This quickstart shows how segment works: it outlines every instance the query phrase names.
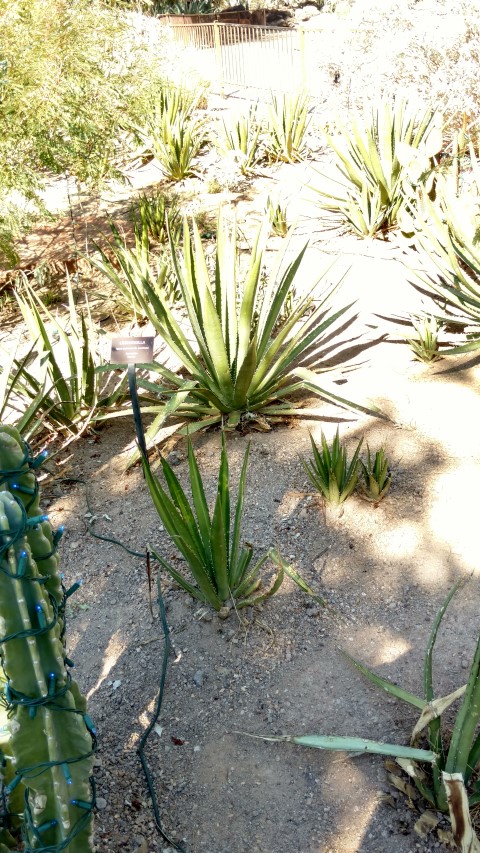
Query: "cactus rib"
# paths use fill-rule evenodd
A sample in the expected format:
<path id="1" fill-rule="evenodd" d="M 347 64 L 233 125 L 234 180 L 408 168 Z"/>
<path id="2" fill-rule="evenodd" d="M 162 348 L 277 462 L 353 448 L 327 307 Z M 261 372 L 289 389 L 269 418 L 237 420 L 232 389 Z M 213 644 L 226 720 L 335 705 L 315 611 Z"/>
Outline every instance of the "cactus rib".
<path id="1" fill-rule="evenodd" d="M 95 744 L 95 729 L 86 712 L 86 704 L 70 674 L 63 640 L 65 601 L 68 595 L 62 586 L 57 549 L 62 530 L 54 534 L 47 517 L 41 514 L 36 470 L 43 457 L 33 460 L 28 446 L 14 429 L 0 425 L 0 658 L 6 683 L 2 703 L 7 708 L 9 738 L 2 748 L 6 762 L 4 777 L 5 791 L 11 810 L 19 788 L 23 794 L 23 836 L 25 853 L 51 852 L 86 853 L 92 850 L 92 814 L 95 798 L 91 777 Z"/>

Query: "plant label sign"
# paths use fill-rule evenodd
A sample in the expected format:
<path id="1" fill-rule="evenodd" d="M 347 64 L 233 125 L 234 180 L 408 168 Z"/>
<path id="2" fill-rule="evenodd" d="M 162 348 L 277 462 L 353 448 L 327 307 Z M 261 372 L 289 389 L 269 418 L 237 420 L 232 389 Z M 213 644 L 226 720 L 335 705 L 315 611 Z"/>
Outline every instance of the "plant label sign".
<path id="1" fill-rule="evenodd" d="M 127 364 L 149 363 L 153 361 L 153 354 L 154 336 L 146 336 L 144 337 L 114 337 L 111 341 L 111 362 L 115 364 Z"/>

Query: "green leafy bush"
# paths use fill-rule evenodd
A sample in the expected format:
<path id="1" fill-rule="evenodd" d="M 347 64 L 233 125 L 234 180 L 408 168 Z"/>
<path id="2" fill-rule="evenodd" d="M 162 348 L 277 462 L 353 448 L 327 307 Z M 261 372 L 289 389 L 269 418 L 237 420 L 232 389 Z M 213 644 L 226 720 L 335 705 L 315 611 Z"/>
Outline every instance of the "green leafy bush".
<path id="1" fill-rule="evenodd" d="M 96 183 L 115 173 L 118 161 L 120 132 L 130 113 L 137 114 L 137 100 L 155 79 L 157 87 L 161 77 L 159 53 L 148 55 L 126 17 L 98 0 L 13 0 L 0 3 L 0 61 L 5 71 L 0 84 L 0 229 L 15 237 L 16 226 L 23 226 L 24 208 L 44 212 L 38 191 L 43 185 L 46 171 L 61 174 L 67 172 L 80 181 Z M 0 250 L 10 264 L 8 244 L 4 236 Z"/>

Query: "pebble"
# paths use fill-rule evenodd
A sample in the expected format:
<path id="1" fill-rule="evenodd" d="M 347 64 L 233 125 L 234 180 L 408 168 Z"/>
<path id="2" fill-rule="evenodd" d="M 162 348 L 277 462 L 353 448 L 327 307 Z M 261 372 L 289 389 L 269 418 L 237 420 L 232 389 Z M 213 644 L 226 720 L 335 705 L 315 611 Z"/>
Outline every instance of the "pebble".
<path id="1" fill-rule="evenodd" d="M 166 462 L 167 461 L 169 465 L 173 466 L 177 466 L 181 463 L 182 459 L 181 455 L 176 451 L 171 451 L 167 456 Z"/>
<path id="2" fill-rule="evenodd" d="M 200 669 L 195 672 L 195 673 L 193 677 L 194 684 L 198 687 L 202 687 L 204 682 L 204 671 Z"/>
<path id="3" fill-rule="evenodd" d="M 107 801 L 105 798 L 101 797 L 97 797 L 96 800 L 96 806 L 98 810 L 102 810 L 106 808 L 107 806 Z"/>

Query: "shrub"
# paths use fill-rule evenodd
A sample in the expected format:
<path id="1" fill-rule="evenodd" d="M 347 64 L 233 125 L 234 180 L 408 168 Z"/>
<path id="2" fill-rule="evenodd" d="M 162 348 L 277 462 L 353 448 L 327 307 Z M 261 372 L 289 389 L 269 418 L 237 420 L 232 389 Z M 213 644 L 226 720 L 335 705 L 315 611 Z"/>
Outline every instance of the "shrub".
<path id="1" fill-rule="evenodd" d="M 0 23 L 2 34 L 0 57 L 4 73 L 0 81 L 0 233 L 4 229 L 15 238 L 16 227 L 23 225 L 24 205 L 43 213 L 44 209 L 38 192 L 44 182 L 46 170 L 59 174 L 67 172 L 80 181 L 97 183 L 117 170 L 120 131 L 130 112 L 136 110 L 137 93 L 148 87 L 152 79 L 160 80 L 159 60 L 152 53 L 147 60 L 146 51 L 138 41 L 128 19 L 98 0 L 13 0 L 0 5 Z M 0 248 L 10 264 L 8 245 Z M 12 191 L 23 200 L 16 204 Z"/>

